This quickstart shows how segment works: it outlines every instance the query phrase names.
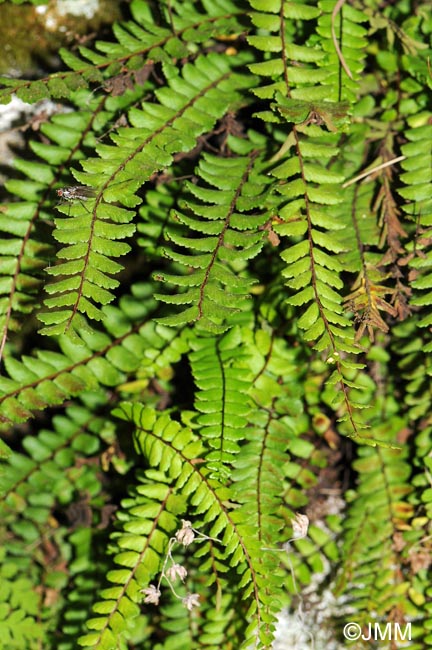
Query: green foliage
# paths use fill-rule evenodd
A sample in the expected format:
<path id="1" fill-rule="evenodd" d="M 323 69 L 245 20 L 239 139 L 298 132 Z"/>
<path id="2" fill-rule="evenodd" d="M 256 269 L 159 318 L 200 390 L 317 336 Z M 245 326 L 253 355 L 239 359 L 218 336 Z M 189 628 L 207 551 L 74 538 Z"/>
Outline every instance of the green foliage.
<path id="1" fill-rule="evenodd" d="M 249 155 L 244 157 L 219 157 L 203 154 L 196 172 L 210 188 L 190 183 L 185 184 L 193 198 L 179 205 L 188 209 L 190 214 L 176 212 L 173 218 L 186 228 L 188 237 L 182 236 L 175 231 L 166 230 L 165 235 L 173 245 L 195 254 L 186 254 L 172 250 L 165 250 L 166 256 L 185 268 L 185 274 L 179 277 L 163 274 L 156 275 L 156 279 L 185 288 L 175 295 L 157 295 L 165 303 L 193 305 L 182 312 L 181 317 L 166 317 L 161 321 L 171 325 L 179 325 L 199 319 L 200 326 L 215 333 L 223 332 L 230 324 L 230 315 L 238 311 L 243 298 L 250 297 L 250 291 L 253 280 L 245 275 L 246 262 L 256 256 L 262 249 L 264 237 L 260 231 L 270 216 L 262 208 L 265 186 L 269 181 L 254 166 L 254 162 L 259 156 L 259 152 L 251 141 Z M 231 151 L 235 151 L 237 143 L 230 137 L 229 142 Z M 237 145 L 244 151 L 244 141 L 239 141 Z M 201 203 L 196 203 L 193 199 L 198 199 Z"/>
<path id="2" fill-rule="evenodd" d="M 412 624 L 411 648 L 432 646 L 429 576 L 431 549 L 431 231 L 432 130 L 430 58 L 432 25 L 428 2 L 368 3 L 202 0 L 160 2 L 132 1 L 129 20 L 114 25 L 111 39 L 61 53 L 66 69 L 37 80 L 0 78 L 0 102 L 7 103 L 13 94 L 31 103 L 46 97 L 68 102 L 28 136 L 28 152 L 15 159 L 0 214 L 0 322 L 1 534 L 0 647 L 56 650 L 149 648 L 270 649 L 284 608 L 300 619 L 310 640 L 318 634 L 304 613 L 310 592 L 334 594 L 326 625 L 343 648 L 342 630 L 346 621 Z"/>
<path id="3" fill-rule="evenodd" d="M 2 566 L 0 571 L 2 584 L 0 603 L 0 622 L 2 634 L 2 647 L 17 648 L 27 647 L 36 649 L 44 637 L 44 626 L 42 621 L 36 623 L 35 618 L 39 615 L 40 599 L 29 576 L 21 573 L 16 565 L 11 561 L 5 563 L 4 558 L 6 554 L 2 553 Z"/>

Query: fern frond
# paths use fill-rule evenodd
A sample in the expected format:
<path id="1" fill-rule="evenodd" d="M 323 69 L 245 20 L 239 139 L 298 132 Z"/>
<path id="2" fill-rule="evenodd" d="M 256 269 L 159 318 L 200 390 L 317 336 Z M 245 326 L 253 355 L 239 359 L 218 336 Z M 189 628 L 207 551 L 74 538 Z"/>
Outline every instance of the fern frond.
<path id="1" fill-rule="evenodd" d="M 0 572 L 2 587 L 0 594 L 0 630 L 3 647 L 7 647 L 16 650 L 23 647 L 29 648 L 29 650 L 36 650 L 46 639 L 44 620 L 40 620 L 41 599 L 30 576 L 25 571 L 21 571 L 13 560 L 5 557 L 5 551 L 3 547 L 0 552 L 1 565 Z"/>
<path id="2" fill-rule="evenodd" d="M 201 158 L 196 174 L 210 187 L 204 187 L 200 184 L 187 183 L 186 187 L 192 197 L 181 200 L 180 205 L 188 213 L 175 210 L 173 218 L 189 231 L 186 237 L 171 229 L 165 230 L 165 235 L 172 244 L 172 248 L 164 250 L 168 257 L 188 271 L 180 276 L 158 272 L 156 279 L 181 287 L 182 291 L 175 295 L 157 294 L 157 298 L 169 304 L 180 304 L 188 307 L 177 315 L 163 318 L 161 322 L 172 325 L 193 321 L 199 321 L 200 326 L 215 333 L 223 332 L 230 325 L 230 315 L 240 309 L 243 299 L 248 296 L 253 280 L 241 272 L 245 262 L 255 257 L 261 250 L 263 243 L 263 227 L 268 218 L 268 213 L 261 208 L 265 200 L 265 188 L 268 183 L 262 172 L 263 164 L 259 157 L 259 151 L 251 148 L 248 156 L 220 158 L 206 154 Z M 244 140 L 241 148 L 247 148 Z"/>
<path id="3" fill-rule="evenodd" d="M 432 180 L 432 124 L 425 124 L 405 132 L 408 143 L 402 146 L 402 151 L 406 158 L 401 164 L 405 171 L 400 177 L 407 186 L 400 189 L 399 193 L 407 202 L 404 206 L 404 210 L 409 219 L 416 222 L 416 234 L 410 251 L 409 262 L 412 269 L 413 279 L 411 285 L 416 291 L 416 295 L 411 300 L 411 304 L 420 309 L 420 313 L 432 304 L 432 276 L 430 268 L 432 264 L 430 244 L 432 209 L 432 200 L 430 192 L 430 187 Z M 418 327 L 429 327 L 432 323 L 432 317 L 431 313 L 426 313 L 418 321 Z M 432 349 L 430 344 L 424 351 L 429 353 Z"/>
<path id="4" fill-rule="evenodd" d="M 242 355 L 238 356 L 236 352 L 242 340 L 242 334 L 240 328 L 234 328 L 219 340 L 212 338 L 197 338 L 192 341 L 193 352 L 190 357 L 192 371 L 198 390 L 196 395 L 195 408 L 200 414 L 196 419 L 201 428 L 201 434 L 208 444 L 211 450 L 206 456 L 207 465 L 214 475 L 226 480 L 230 472 L 230 467 L 235 457 L 240 451 L 240 444 L 244 437 L 245 429 L 248 425 L 251 406 L 246 397 L 251 374 Z"/>
<path id="5" fill-rule="evenodd" d="M 103 418 L 94 417 L 85 407 L 74 406 L 67 409 L 65 414 L 54 417 L 52 430 L 42 429 L 37 436 L 27 436 L 23 441 L 23 448 L 27 454 L 12 453 L 7 474 L 2 476 L 0 481 L 2 497 L 1 511 L 3 521 L 7 521 L 14 512 L 17 502 L 24 503 L 33 499 L 33 489 L 38 488 L 37 508 L 26 508 L 22 516 L 30 522 L 35 521 L 39 527 L 47 522 L 57 494 L 61 494 L 64 502 L 71 498 L 74 490 L 79 489 L 80 482 L 84 484 L 91 479 L 85 476 L 90 468 L 84 465 L 79 473 L 74 476 L 73 472 L 65 473 L 64 469 L 72 467 L 77 456 L 91 456 L 99 451 L 105 425 Z M 104 434 L 108 434 L 107 428 Z"/>
<path id="6" fill-rule="evenodd" d="M 196 459 L 201 455 L 202 444 L 190 430 L 185 429 L 165 415 L 158 417 L 155 410 L 124 402 L 115 412 L 120 419 L 132 420 L 137 427 L 136 443 L 139 450 L 147 459 L 152 468 L 141 485 L 137 486 L 135 496 L 124 502 L 124 532 L 115 536 L 119 552 L 114 559 L 121 568 L 108 574 L 108 578 L 116 585 L 103 591 L 101 596 L 105 599 L 95 606 L 95 611 L 103 615 L 90 620 L 87 624 L 90 629 L 98 630 L 80 638 L 80 644 L 86 647 L 110 649 L 117 647 L 118 638 L 126 633 L 128 620 L 139 614 L 138 603 L 141 599 L 140 590 L 146 587 L 161 569 L 163 556 L 166 552 L 170 535 L 175 531 L 178 516 L 184 513 L 189 498 L 199 513 L 205 513 L 207 523 L 213 522 L 212 531 L 220 532 L 221 518 L 215 506 L 223 497 L 221 488 L 217 488 L 215 482 L 211 483 L 197 471 Z"/>
<path id="7" fill-rule="evenodd" d="M 172 487 L 156 488 L 159 500 L 158 511 L 162 517 L 170 503 L 171 490 L 177 512 L 182 511 L 189 502 L 189 507 L 208 529 L 209 539 L 201 544 L 198 556 L 206 558 L 200 562 L 200 573 L 207 576 L 205 583 L 210 586 L 215 582 L 223 589 L 227 563 L 237 572 L 244 598 L 248 600 L 247 618 L 250 622 L 242 645 L 245 649 L 251 643 L 257 645 L 259 640 L 267 647 L 269 639 L 269 633 L 266 614 L 265 578 L 272 560 L 257 561 L 260 544 L 248 514 L 236 509 L 226 502 L 227 488 L 210 475 L 208 470 L 198 460 L 204 452 L 202 441 L 165 415 L 158 418 L 153 410 L 134 404 L 123 403 L 115 412 L 117 416 L 133 421 L 137 425 L 136 439 L 138 447 L 153 468 L 166 473 Z M 132 543 L 125 537 L 124 545 L 134 556 L 124 560 L 133 572 L 137 571 L 148 580 L 161 566 L 161 559 L 150 557 L 145 566 L 138 568 L 150 544 L 146 524 L 138 522 L 127 529 L 134 534 Z M 112 648 L 112 634 L 109 630 L 112 611 L 111 607 L 108 622 L 98 618 L 95 623 L 96 629 L 102 629 L 107 648 Z M 166 553 L 166 535 L 161 531 L 152 529 L 151 536 L 158 534 L 151 546 L 160 556 Z M 131 597 L 136 597 L 135 577 L 129 578 L 124 570 L 113 576 L 113 580 L 119 579 L 120 584 L 134 584 Z M 83 638 L 82 644 L 97 648 L 102 639 L 94 634 Z M 161 524 L 164 531 L 171 529 L 171 517 Z M 118 587 L 117 604 L 124 595 L 125 589 Z M 147 488 L 146 494 L 152 494 L 151 488 Z M 142 535 L 140 542 L 136 537 L 137 533 Z M 165 488 L 165 496 L 160 492 Z M 143 514 L 149 511 L 145 508 Z"/>
<path id="8" fill-rule="evenodd" d="M 0 97 L 66 97 L 69 105 L 45 122 L 43 116 L 25 132 L 30 144 L 6 183 L 7 202 L 0 211 L 0 429 L 0 471 L 5 497 L 0 505 L 0 641 L 17 650 L 125 649 L 160 650 L 271 650 L 282 617 L 294 615 L 316 647 L 338 643 L 344 621 L 412 623 L 413 650 L 430 643 L 430 581 L 431 447 L 430 216 L 431 146 L 429 36 L 432 30 L 427 0 L 392 2 L 374 9 L 342 1 L 220 0 L 131 0 L 129 19 L 114 24 L 112 38 L 62 53 L 71 70 L 34 81 L 4 79 Z M 43 290 L 46 299 L 41 316 L 44 336 L 39 336 L 36 321 Z M 322 643 L 312 622 L 333 634 Z M 335 611 L 327 596 L 329 587 L 338 598 Z M 72 202 L 54 206 L 55 192 Z"/>
<path id="9" fill-rule="evenodd" d="M 16 330 L 24 317 L 38 306 L 44 277 L 42 270 L 51 261 L 53 254 L 53 242 L 49 234 L 49 225 L 52 221 L 50 210 L 53 201 L 54 187 L 61 183 L 70 184 L 70 179 L 66 180 L 70 165 L 75 161 L 83 158 L 88 147 L 94 146 L 94 136 L 100 135 L 113 119 L 120 106 L 125 106 L 125 99 L 111 98 L 109 110 L 106 99 L 94 99 L 87 93 L 76 93 L 76 102 L 85 104 L 86 108 L 72 112 L 56 114 L 40 127 L 45 137 L 45 142 L 34 141 L 31 147 L 39 159 L 34 162 L 16 158 L 13 165 L 27 178 L 7 180 L 7 189 L 21 200 L 4 205 L 0 221 L 0 226 L 5 235 L 0 253 L 1 292 L 0 307 L 0 358 L 2 357 L 9 333 Z M 130 93 L 126 103 L 135 101 L 140 94 Z M 94 135 L 90 135 L 90 130 L 94 130 Z"/>
<path id="10" fill-rule="evenodd" d="M 255 375 L 249 392 L 255 407 L 249 410 L 247 428 L 241 444 L 240 453 L 234 455 L 231 492 L 239 505 L 235 513 L 238 518 L 249 522 L 245 533 L 246 543 L 253 548 L 258 542 L 261 551 L 257 554 L 251 554 L 255 557 L 254 566 L 265 623 L 260 632 L 260 638 L 265 648 L 270 645 L 273 639 L 272 625 L 283 606 L 287 604 L 287 597 L 282 587 L 286 578 L 284 569 L 278 566 L 278 559 L 271 551 L 287 541 L 290 535 L 286 531 L 286 522 L 282 513 L 286 502 L 295 509 L 300 505 L 296 498 L 295 489 L 284 495 L 284 480 L 291 475 L 288 450 L 292 439 L 296 436 L 294 415 L 299 416 L 302 404 L 289 396 L 289 382 L 295 367 L 295 352 L 275 343 L 267 333 L 260 330 L 247 343 L 254 347 Z M 300 485 L 303 480 L 298 476 L 301 471 L 299 466 L 292 463 Z"/>
<path id="11" fill-rule="evenodd" d="M 106 526 L 104 510 L 111 507 L 103 493 L 101 470 L 97 461 L 107 453 L 103 440 L 108 446 L 115 441 L 114 430 L 104 417 L 99 417 L 84 407 L 75 405 L 53 418 L 51 428 L 43 428 L 35 435 L 25 435 L 21 452 L 12 452 L 7 471 L 3 472 L 0 480 L 2 499 L 0 503 L 2 548 L 2 585 L 1 610 L 8 603 L 7 616 L 0 616 L 0 627 L 2 638 L 9 648 L 27 647 L 35 650 L 42 644 L 51 644 L 50 631 L 58 632 L 66 595 L 71 584 L 81 572 L 88 571 L 86 580 L 91 581 L 89 571 L 91 543 L 96 534 L 89 527 L 91 522 L 98 521 L 101 528 Z M 48 553 L 51 559 L 49 566 L 42 567 L 43 559 Z M 15 579 L 13 589 L 9 589 L 7 577 Z M 70 565 L 67 573 L 60 568 L 66 561 Z M 84 520 L 87 524 L 82 535 L 79 527 Z M 112 458 L 115 464 L 115 453 Z"/>
<path id="12" fill-rule="evenodd" d="M 33 103 L 49 97 L 56 98 L 69 97 L 71 93 L 77 90 L 87 90 L 90 85 L 96 84 L 109 92 L 114 88 L 117 94 L 126 92 L 133 85 L 142 83 L 155 63 L 170 60 L 174 57 L 180 60 L 194 55 L 192 44 L 203 40 L 241 33 L 244 29 L 238 19 L 242 15 L 233 3 L 219 0 L 215 1 L 207 13 L 200 13 L 192 3 L 182 3 L 174 7 L 167 8 L 161 7 L 164 18 L 161 25 L 148 3 L 141 0 L 134 0 L 131 4 L 131 12 L 133 19 L 113 26 L 113 31 L 118 42 L 97 41 L 94 51 L 84 46 L 79 47 L 79 56 L 65 49 L 60 51 L 63 61 L 71 70 L 64 72 L 58 72 L 44 78 L 35 80 L 23 80 L 4 76 L 0 77 L 0 103 L 7 103 L 14 94 L 25 102 Z"/>
<path id="13" fill-rule="evenodd" d="M 188 349 L 187 337 L 152 323 L 149 319 L 148 311 L 153 306 L 145 293 L 147 301 L 143 303 L 140 288 L 136 286 L 134 290 L 135 295 L 124 296 L 117 308 L 110 306 L 105 308 L 104 315 L 106 334 L 89 329 L 83 319 L 79 344 L 67 336 L 59 338 L 60 350 L 39 349 L 34 356 L 26 355 L 19 360 L 11 356 L 5 357 L 5 367 L 9 377 L 0 377 L 0 416 L 3 422 L 22 422 L 32 417 L 33 411 L 41 410 L 50 406 L 62 404 L 65 400 L 86 390 L 96 390 L 100 387 L 117 386 L 122 390 L 135 392 L 133 386 L 126 382 L 129 373 L 135 372 L 142 366 L 139 387 L 147 386 L 150 380 L 163 374 L 168 360 L 172 363 L 179 359 L 182 353 Z"/>
<path id="14" fill-rule="evenodd" d="M 360 420 L 355 418 L 347 389 L 355 386 L 348 377 L 353 363 L 344 358 L 346 353 L 355 354 L 359 352 L 349 318 L 345 315 L 342 300 L 343 281 L 340 276 L 342 269 L 338 257 L 344 250 L 333 233 L 341 228 L 334 214 L 346 204 L 341 187 L 344 175 L 330 168 L 331 161 L 338 155 L 341 129 L 347 130 L 349 105 L 356 96 L 362 66 L 363 52 L 367 45 L 365 29 L 358 24 L 367 18 L 349 6 L 336 18 L 330 13 L 334 7 L 334 2 L 320 2 L 318 8 L 301 5 L 289 5 L 275 17 L 276 5 L 270 8 L 270 13 L 252 15 L 255 22 L 279 34 L 266 39 L 260 36 L 251 36 L 251 44 L 273 57 L 274 51 L 280 55 L 280 63 L 276 71 L 279 76 L 277 83 L 264 88 L 266 98 L 275 97 L 276 101 L 269 106 L 273 109 L 259 114 L 266 121 L 280 123 L 286 121 L 294 126 L 274 161 L 283 160 L 271 172 L 281 181 L 275 189 L 281 197 L 278 207 L 278 217 L 285 222 L 274 230 L 293 239 L 293 244 L 280 255 L 287 265 L 284 271 L 288 286 L 294 293 L 287 298 L 289 303 L 303 309 L 298 324 L 306 341 L 310 341 L 319 352 L 326 352 L 328 362 L 336 367 L 328 380 L 332 385 L 339 384 L 342 389 L 342 397 L 353 437 L 359 439 Z M 294 16 L 305 23 L 304 27 L 296 30 L 296 36 L 301 40 L 304 34 L 304 44 L 291 46 L 292 37 L 288 19 Z M 252 71 L 265 76 L 276 75 L 270 63 L 252 64 Z M 333 41 L 333 29 L 336 23 L 343 38 L 344 62 Z M 352 65 L 355 79 L 341 80 L 341 66 Z M 316 34 L 311 36 L 306 24 L 316 19 Z M 334 408 L 340 408 L 339 400 L 335 391 Z M 291 60 L 302 62 L 302 66 L 290 65 Z M 255 8 L 263 8 L 262 3 L 251 2 Z"/>
<path id="15" fill-rule="evenodd" d="M 317 7 L 301 3 L 290 3 L 283 6 L 282 11 L 279 3 L 260 2 L 262 0 L 250 0 L 251 7 L 257 11 L 251 13 L 251 20 L 262 34 L 249 36 L 248 41 L 253 47 L 264 53 L 264 61 L 251 64 L 250 68 L 253 73 L 272 80 L 269 85 L 262 85 L 254 92 L 262 99 L 270 99 L 279 93 L 290 98 L 307 102 L 323 102 L 330 110 L 332 102 L 348 99 L 353 102 L 357 88 L 357 82 L 345 77 L 341 83 L 342 60 L 349 69 L 355 79 L 359 79 L 363 67 L 362 62 L 363 52 L 366 46 L 366 30 L 359 24 L 368 20 L 364 14 L 348 5 L 334 19 L 332 15 L 334 4 L 333 0 L 319 2 Z M 275 121 L 268 112 L 262 112 L 262 118 Z M 338 35 L 336 46 L 332 36 L 332 26 Z M 343 60 L 337 50 L 337 46 L 343 53 Z M 316 33 L 312 32 L 316 20 Z"/>
<path id="16" fill-rule="evenodd" d="M 413 307 L 413 313 L 410 319 L 395 329 L 395 350 L 400 358 L 399 367 L 406 381 L 407 405 L 411 419 L 418 422 L 423 430 L 423 419 L 430 411 L 432 400 L 429 378 L 431 374 L 430 352 L 432 348 L 430 332 L 431 316 L 430 308 L 432 295 L 430 290 L 432 277 L 431 272 L 430 230 L 432 210 L 432 202 L 428 189 L 432 175 L 432 131 L 430 125 L 425 123 L 427 115 L 423 115 L 420 126 L 407 130 L 406 134 L 408 142 L 401 147 L 406 158 L 401 164 L 405 170 L 401 176 L 407 185 L 398 190 L 406 202 L 403 207 L 407 221 L 411 226 L 412 235 L 406 247 L 408 251 L 402 263 L 411 267 L 410 277 L 413 294 L 409 302 Z"/>
<path id="17" fill-rule="evenodd" d="M 130 223 L 135 213 L 131 209 L 141 201 L 134 192 L 155 172 L 172 163 L 172 153 L 191 149 L 200 134 L 212 127 L 218 117 L 240 100 L 239 90 L 250 83 L 250 79 L 231 72 L 230 62 L 219 55 L 198 58 L 193 67 L 185 65 L 182 79 L 171 67 L 167 70 L 168 86 L 157 92 L 159 104 L 145 103 L 141 110 L 135 109 L 130 112 L 131 128 L 120 129 L 112 138 L 115 145 L 97 145 L 96 150 L 100 158 L 89 159 L 82 164 L 86 172 L 74 173 L 79 181 L 95 189 L 95 198 L 86 205 L 73 205 L 70 217 L 56 220 L 55 238 L 67 246 L 57 255 L 68 260 L 49 270 L 51 275 L 60 275 L 61 279 L 48 286 L 46 291 L 57 295 L 44 301 L 49 310 L 42 313 L 39 318 L 47 325 L 40 331 L 44 334 L 54 335 L 77 331 L 81 326 L 80 312 L 86 314 L 90 319 L 101 320 L 102 314 L 99 305 L 108 303 L 114 299 L 113 291 L 119 283 L 111 277 L 122 268 L 113 259 L 128 252 L 130 246 L 118 240 L 130 237 L 136 228 Z M 114 201 L 126 207 L 113 206 Z"/>
<path id="18" fill-rule="evenodd" d="M 107 587 L 100 592 L 102 600 L 94 605 L 95 616 L 87 621 L 87 626 L 91 631 L 78 639 L 81 646 L 107 650 L 117 648 L 119 639 L 124 637 L 132 626 L 133 621 L 140 613 L 139 603 L 142 598 L 140 590 L 148 585 L 160 567 L 160 557 L 166 548 L 169 534 L 175 530 L 176 516 L 182 510 L 181 501 L 173 495 L 169 485 L 163 482 L 163 476 L 160 472 L 159 481 L 143 481 L 136 489 L 136 494 L 123 502 L 123 532 L 116 535 L 115 540 L 118 551 L 114 558 L 118 568 L 109 572 L 107 577 L 112 586 Z M 158 522 L 158 527 L 150 526 L 154 516 Z"/>
<path id="19" fill-rule="evenodd" d="M 407 450 L 397 451 L 379 448 L 358 447 L 359 457 L 353 464 L 358 474 L 358 486 L 349 505 L 348 515 L 344 522 L 345 531 L 343 549 L 344 559 L 335 593 L 343 592 L 351 594 L 347 606 L 356 608 L 359 625 L 375 616 L 382 622 L 395 619 L 402 622 L 413 621 L 413 639 L 417 637 L 416 626 L 419 613 L 415 595 L 410 587 L 410 569 L 400 555 L 406 544 L 402 537 L 409 539 L 407 520 L 412 516 L 413 510 L 407 500 L 413 488 L 409 485 L 410 470 Z M 377 432 L 382 440 L 388 435 L 393 439 L 405 424 L 401 417 L 389 417 L 384 425 L 377 425 Z"/>

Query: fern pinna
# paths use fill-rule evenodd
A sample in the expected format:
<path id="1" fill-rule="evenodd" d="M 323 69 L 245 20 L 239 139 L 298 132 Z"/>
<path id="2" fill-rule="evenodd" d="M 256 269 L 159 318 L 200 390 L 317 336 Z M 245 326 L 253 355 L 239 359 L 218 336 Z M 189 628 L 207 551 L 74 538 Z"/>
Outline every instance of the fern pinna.
<path id="1" fill-rule="evenodd" d="M 296 622 L 314 647 L 345 647 L 345 623 L 409 626 L 411 648 L 431 647 L 430 528 L 431 505 L 430 272 L 432 150 L 430 50 L 431 18 L 426 2 L 371 3 L 297 0 L 203 0 L 150 2 L 132 0 L 128 17 L 113 26 L 111 39 L 61 53 L 66 68 L 35 81 L 0 77 L 0 99 L 6 103 L 13 94 L 31 103 L 50 96 L 65 103 L 28 138 L 28 149 L 9 172 L 0 217 L 0 411 L 2 460 L 0 638 L 7 648 L 116 650 L 120 648 L 276 648 L 282 629 L 293 635 Z M 293 636 L 283 642 L 293 648 L 301 642 Z M 358 648 L 370 642 L 359 635 Z"/>

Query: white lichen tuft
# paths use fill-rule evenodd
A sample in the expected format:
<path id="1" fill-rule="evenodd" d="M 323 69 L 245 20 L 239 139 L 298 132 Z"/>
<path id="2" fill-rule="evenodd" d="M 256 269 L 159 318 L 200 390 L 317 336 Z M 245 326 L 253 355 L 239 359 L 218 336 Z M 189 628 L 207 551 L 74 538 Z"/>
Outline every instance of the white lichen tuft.
<path id="1" fill-rule="evenodd" d="M 66 15 L 81 16 L 89 21 L 99 10 L 99 0 L 58 0 L 57 5 L 57 11 L 59 15 Z"/>

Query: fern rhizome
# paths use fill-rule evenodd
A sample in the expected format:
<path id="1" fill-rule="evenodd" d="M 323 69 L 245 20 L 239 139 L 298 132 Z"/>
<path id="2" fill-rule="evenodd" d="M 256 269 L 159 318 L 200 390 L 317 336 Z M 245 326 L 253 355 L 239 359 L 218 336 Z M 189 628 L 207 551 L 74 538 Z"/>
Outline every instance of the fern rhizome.
<path id="1" fill-rule="evenodd" d="M 29 147 L 9 173 L 0 214 L 0 407 L 2 470 L 0 600 L 0 646 L 8 650 L 171 650 L 243 650 L 272 648 L 281 614 L 301 622 L 311 648 L 343 648 L 349 639 L 358 639 L 353 647 L 375 647 L 367 637 L 368 624 L 408 630 L 410 650 L 432 646 L 431 583 L 432 444 L 431 440 L 432 216 L 431 10 L 429 1 L 312 0 L 132 0 L 126 20 L 114 25 L 112 39 L 61 53 L 66 69 L 34 81 L 1 77 L 0 100 L 6 104 L 13 94 L 29 102 L 55 97 L 58 110 L 27 138 Z M 308 597 L 311 587 L 327 604 L 318 630 Z M 399 647 L 394 635 L 377 641 L 380 649 Z M 307 647 L 283 638 L 281 648 Z"/>

